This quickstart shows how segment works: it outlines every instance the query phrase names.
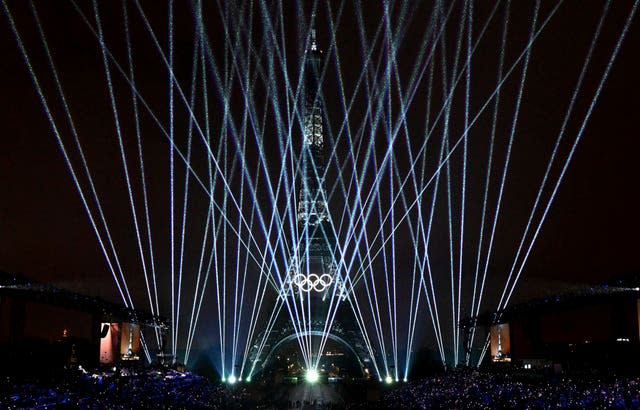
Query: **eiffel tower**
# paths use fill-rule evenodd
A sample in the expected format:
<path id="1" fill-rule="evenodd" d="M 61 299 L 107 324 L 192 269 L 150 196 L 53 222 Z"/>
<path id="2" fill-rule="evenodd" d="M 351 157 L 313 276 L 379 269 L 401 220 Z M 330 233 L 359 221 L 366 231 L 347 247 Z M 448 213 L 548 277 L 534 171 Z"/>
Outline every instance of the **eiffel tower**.
<path id="1" fill-rule="evenodd" d="M 300 177 L 297 204 L 298 243 L 292 255 L 286 282 L 277 300 L 273 313 L 277 318 L 268 322 L 272 325 L 262 330 L 253 340 L 247 357 L 251 367 L 250 376 L 267 368 L 275 353 L 288 342 L 304 337 L 313 344 L 307 348 L 314 355 L 320 354 L 320 340 L 323 336 L 336 342 L 355 356 L 365 378 L 370 376 L 371 358 L 361 331 L 358 327 L 354 315 L 345 299 L 349 297 L 337 268 L 335 251 L 337 240 L 331 223 L 324 178 L 327 165 L 326 156 L 327 146 L 324 131 L 323 99 L 320 84 L 320 70 L 322 63 L 322 51 L 318 48 L 315 29 L 313 27 L 305 55 L 304 86 L 303 139 L 299 153 L 300 161 Z M 299 314 L 288 310 L 285 303 L 287 299 L 308 310 L 300 313 L 306 316 L 302 324 L 291 319 Z M 330 329 L 326 329 L 330 314 L 335 316 Z M 319 360 L 311 356 L 310 361 Z"/>

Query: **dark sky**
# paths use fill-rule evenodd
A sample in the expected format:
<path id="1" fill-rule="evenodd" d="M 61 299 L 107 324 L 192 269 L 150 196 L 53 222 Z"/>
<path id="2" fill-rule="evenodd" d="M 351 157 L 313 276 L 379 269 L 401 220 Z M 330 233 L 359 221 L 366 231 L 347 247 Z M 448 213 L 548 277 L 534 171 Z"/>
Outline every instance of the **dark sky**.
<path id="1" fill-rule="evenodd" d="M 517 301 L 639 271 L 640 196 L 637 164 L 640 142 L 637 130 L 640 28 L 636 15 L 518 285 Z M 0 270 L 25 273 L 26 277 L 118 301 L 111 276 L 36 93 L 4 12 L 0 41 Z M 565 1 L 535 44 L 530 61 L 490 269 L 488 293 L 495 293 L 510 264 L 604 4 L 599 1 Z M 98 43 L 70 2 L 36 2 L 106 215 L 139 304 L 146 302 L 112 112 Z M 166 288 L 168 241 L 168 141 L 145 111 L 140 107 L 158 268 Z M 472 271 L 477 239 L 493 103 L 470 133 L 465 256 L 465 269 Z M 129 6 L 139 91 L 167 125 L 167 72 L 134 5 Z M 623 0 L 612 4 L 559 158 L 564 161 L 628 14 L 634 2 Z M 69 149 L 74 147 L 28 2 L 8 0 L 8 4 Z M 471 112 L 477 111 L 495 86 L 504 6 L 500 7 L 472 61 Z M 345 95 L 350 99 L 366 54 L 360 43 L 356 8 L 350 3 L 344 9 L 337 36 Z M 397 57 L 397 70 L 405 90 L 432 10 L 431 2 L 416 2 L 407 18 Z M 520 64 L 503 88 L 490 202 L 494 206 L 521 74 Z M 192 7 L 176 1 L 175 46 L 176 74 L 188 97 L 193 46 Z M 127 153 L 134 178 L 134 195 L 140 205 L 141 196 L 130 91 L 121 75 L 112 67 Z M 192 179 L 186 254 L 188 271 L 193 273 L 197 261 L 207 203 L 200 187 Z M 517 2 L 512 7 L 505 65 L 510 66 L 526 43 L 535 2 Z M 99 2 L 108 45 L 126 70 L 127 65 L 120 2 Z M 441 287 L 446 302 L 448 263 L 446 202 L 440 191 L 434 225 L 433 263 L 444 272 Z M 424 137 L 428 68 L 407 114 L 409 139 L 414 155 Z M 220 72 L 232 64 L 219 11 L 212 5 L 205 12 L 208 33 Z M 306 22 L 298 24 L 296 7 L 283 8 L 288 73 L 297 73 L 301 40 L 298 32 L 307 28 Z M 335 134 L 345 116 L 340 107 L 335 60 L 331 57 L 324 84 L 329 129 Z M 265 140 L 276 141 L 273 108 L 264 108 L 265 79 L 258 77 L 255 94 L 258 116 L 266 115 Z M 166 5 L 141 3 L 166 51 Z M 459 137 L 464 118 L 464 77 L 452 103 L 451 124 L 452 142 Z M 452 68 L 461 9 L 456 5 L 446 32 L 447 71 Z M 359 89 L 348 123 L 355 129 L 362 122 L 367 100 L 376 93 L 375 85 L 370 92 Z M 209 96 L 212 128 L 220 132 L 213 141 L 223 138 L 221 95 L 212 90 Z M 176 94 L 176 143 L 186 152 L 187 115 Z M 441 48 L 436 51 L 432 117 L 442 105 Z M 267 43 L 257 54 L 265 56 L 272 50 L 264 35 L 263 13 L 256 9 L 253 24 L 255 46 Z M 318 14 L 318 42 L 327 51 L 330 38 L 326 3 L 320 2 Z M 371 42 L 382 11 L 363 1 L 366 35 Z M 493 2 L 478 2 L 474 11 L 474 37 L 488 18 Z M 398 231 L 398 260 L 414 257 L 407 228 Z M 205 149 L 200 139 L 193 136 L 194 168 L 206 176 Z M 180 217 L 185 167 L 176 159 L 176 218 Z M 452 158 L 453 202 L 459 208 L 460 150 Z M 230 94 L 234 100 L 231 115 L 241 124 L 240 83 L 235 76 Z M 406 142 L 396 143 L 401 175 L 407 175 Z M 367 130 L 376 141 L 377 159 L 386 143 L 384 133 Z M 374 62 L 385 53 L 384 39 L 372 44 Z M 435 163 L 440 143 L 435 141 L 427 153 L 430 168 Z M 539 23 L 550 13 L 556 2 L 542 2 Z M 345 161 L 349 143 L 343 140 L 337 150 L 338 161 Z M 275 66 L 275 89 L 284 90 L 281 67 Z M 333 200 L 331 210 L 338 214 L 350 197 Z M 90 2 L 79 2 L 84 14 L 95 24 Z M 258 156 L 248 137 L 247 159 L 254 164 Z M 228 183 L 239 191 L 238 167 Z M 397 27 L 398 5 L 391 12 L 391 27 Z M 391 97 L 392 112 L 399 113 L 397 93 Z M 334 20 L 341 2 L 331 1 Z M 79 156 L 74 150 L 71 158 L 80 170 Z M 369 80 L 385 77 L 379 69 Z M 382 193 L 389 198 L 387 178 Z M 555 166 L 553 182 L 561 169 Z M 260 190 L 257 201 L 266 200 Z M 332 176 L 338 168 L 330 165 Z"/>

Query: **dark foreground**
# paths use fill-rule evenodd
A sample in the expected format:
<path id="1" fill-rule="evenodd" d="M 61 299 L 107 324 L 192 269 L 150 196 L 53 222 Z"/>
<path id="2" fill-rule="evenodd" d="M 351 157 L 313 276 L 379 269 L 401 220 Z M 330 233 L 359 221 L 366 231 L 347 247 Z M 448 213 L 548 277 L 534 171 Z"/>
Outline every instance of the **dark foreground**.
<path id="1" fill-rule="evenodd" d="M 29 408 L 44 409 L 84 408 L 89 409 L 249 409 L 258 408 L 265 409 L 288 408 L 323 409 L 415 408 L 420 409 L 554 409 L 560 408 L 581 409 L 640 409 L 640 377 L 599 378 L 587 377 L 559 378 L 554 376 L 530 375 L 512 375 L 464 370 L 456 370 L 426 379 L 384 387 L 376 383 L 361 383 L 274 385 L 259 384 L 231 386 L 215 383 L 196 375 L 163 368 L 145 368 L 134 371 L 128 370 L 90 372 L 80 371 L 66 371 L 43 381 L 19 381 L 8 378 L 0 382 L 0 408 L 15 409 Z"/>

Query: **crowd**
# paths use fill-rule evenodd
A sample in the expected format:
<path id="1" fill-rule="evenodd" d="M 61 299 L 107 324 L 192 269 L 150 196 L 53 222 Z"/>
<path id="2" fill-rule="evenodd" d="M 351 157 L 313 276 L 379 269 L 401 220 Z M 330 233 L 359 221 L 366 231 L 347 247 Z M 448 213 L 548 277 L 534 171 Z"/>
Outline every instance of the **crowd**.
<path id="1" fill-rule="evenodd" d="M 640 377 L 599 379 L 591 377 L 566 377 L 542 376 L 535 378 L 515 374 L 482 372 L 466 369 L 459 369 L 425 379 L 397 385 L 386 390 L 380 400 L 368 403 L 363 394 L 347 398 L 345 402 L 319 405 L 315 403 L 289 402 L 286 408 L 327 408 L 492 409 L 640 409 Z M 229 387 L 190 373 L 163 368 L 149 368 L 140 369 L 114 369 L 98 372 L 87 372 L 82 369 L 66 373 L 53 383 L 27 383 L 6 379 L 0 381 L 0 408 L 15 409 L 39 408 L 123 409 L 135 408 L 140 409 L 214 409 L 255 408 L 257 399 L 263 409 L 283 407 L 282 401 L 275 400 L 273 387 L 269 388 L 270 394 L 252 397 L 243 386 Z"/>
<path id="2" fill-rule="evenodd" d="M 184 408 L 193 409 L 220 409 L 233 408 L 246 400 L 242 389 L 229 389 L 222 385 L 213 383 L 202 377 L 165 368 L 147 368 L 139 370 L 121 369 L 93 373 L 80 370 L 66 373 L 54 383 L 32 383 L 18 382 L 7 379 L 0 382 L 0 409 L 46 409 L 51 408 L 62 409 L 66 408 L 99 409 L 163 409 L 167 408 L 176 409 Z"/>
<path id="3" fill-rule="evenodd" d="M 386 393 L 380 407 L 389 408 L 441 409 L 624 409 L 640 409 L 640 378 L 612 378 L 608 380 L 589 377 L 583 378 L 578 377 L 566 378 L 547 376 L 534 379 L 513 374 L 480 372 L 471 370 L 457 370 L 427 379 L 408 383 Z"/>

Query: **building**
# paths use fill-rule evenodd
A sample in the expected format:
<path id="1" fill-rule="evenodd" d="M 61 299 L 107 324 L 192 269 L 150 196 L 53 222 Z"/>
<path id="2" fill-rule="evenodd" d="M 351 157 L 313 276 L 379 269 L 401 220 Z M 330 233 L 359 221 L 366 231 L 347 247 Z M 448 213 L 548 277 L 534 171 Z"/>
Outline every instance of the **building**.
<path id="1" fill-rule="evenodd" d="M 502 311 L 486 313 L 475 318 L 470 318 L 461 324 L 468 333 L 474 326 L 478 327 L 478 335 L 486 334 L 489 339 L 489 353 L 484 360 L 492 363 L 509 362 L 515 367 L 530 369 L 545 367 L 557 372 L 564 371 L 574 372 L 591 371 L 637 373 L 640 363 L 640 280 L 630 278 L 602 285 L 515 305 Z"/>
<path id="2" fill-rule="evenodd" d="M 143 311 L 129 309 L 120 305 L 66 290 L 31 281 L 22 276 L 0 272 L 0 344 L 7 357 L 5 369 L 14 374 L 16 369 L 23 367 L 31 369 L 76 365 L 93 366 L 99 364 L 111 364 L 124 360 L 138 359 L 141 354 L 141 326 L 167 327 L 166 321 Z"/>

